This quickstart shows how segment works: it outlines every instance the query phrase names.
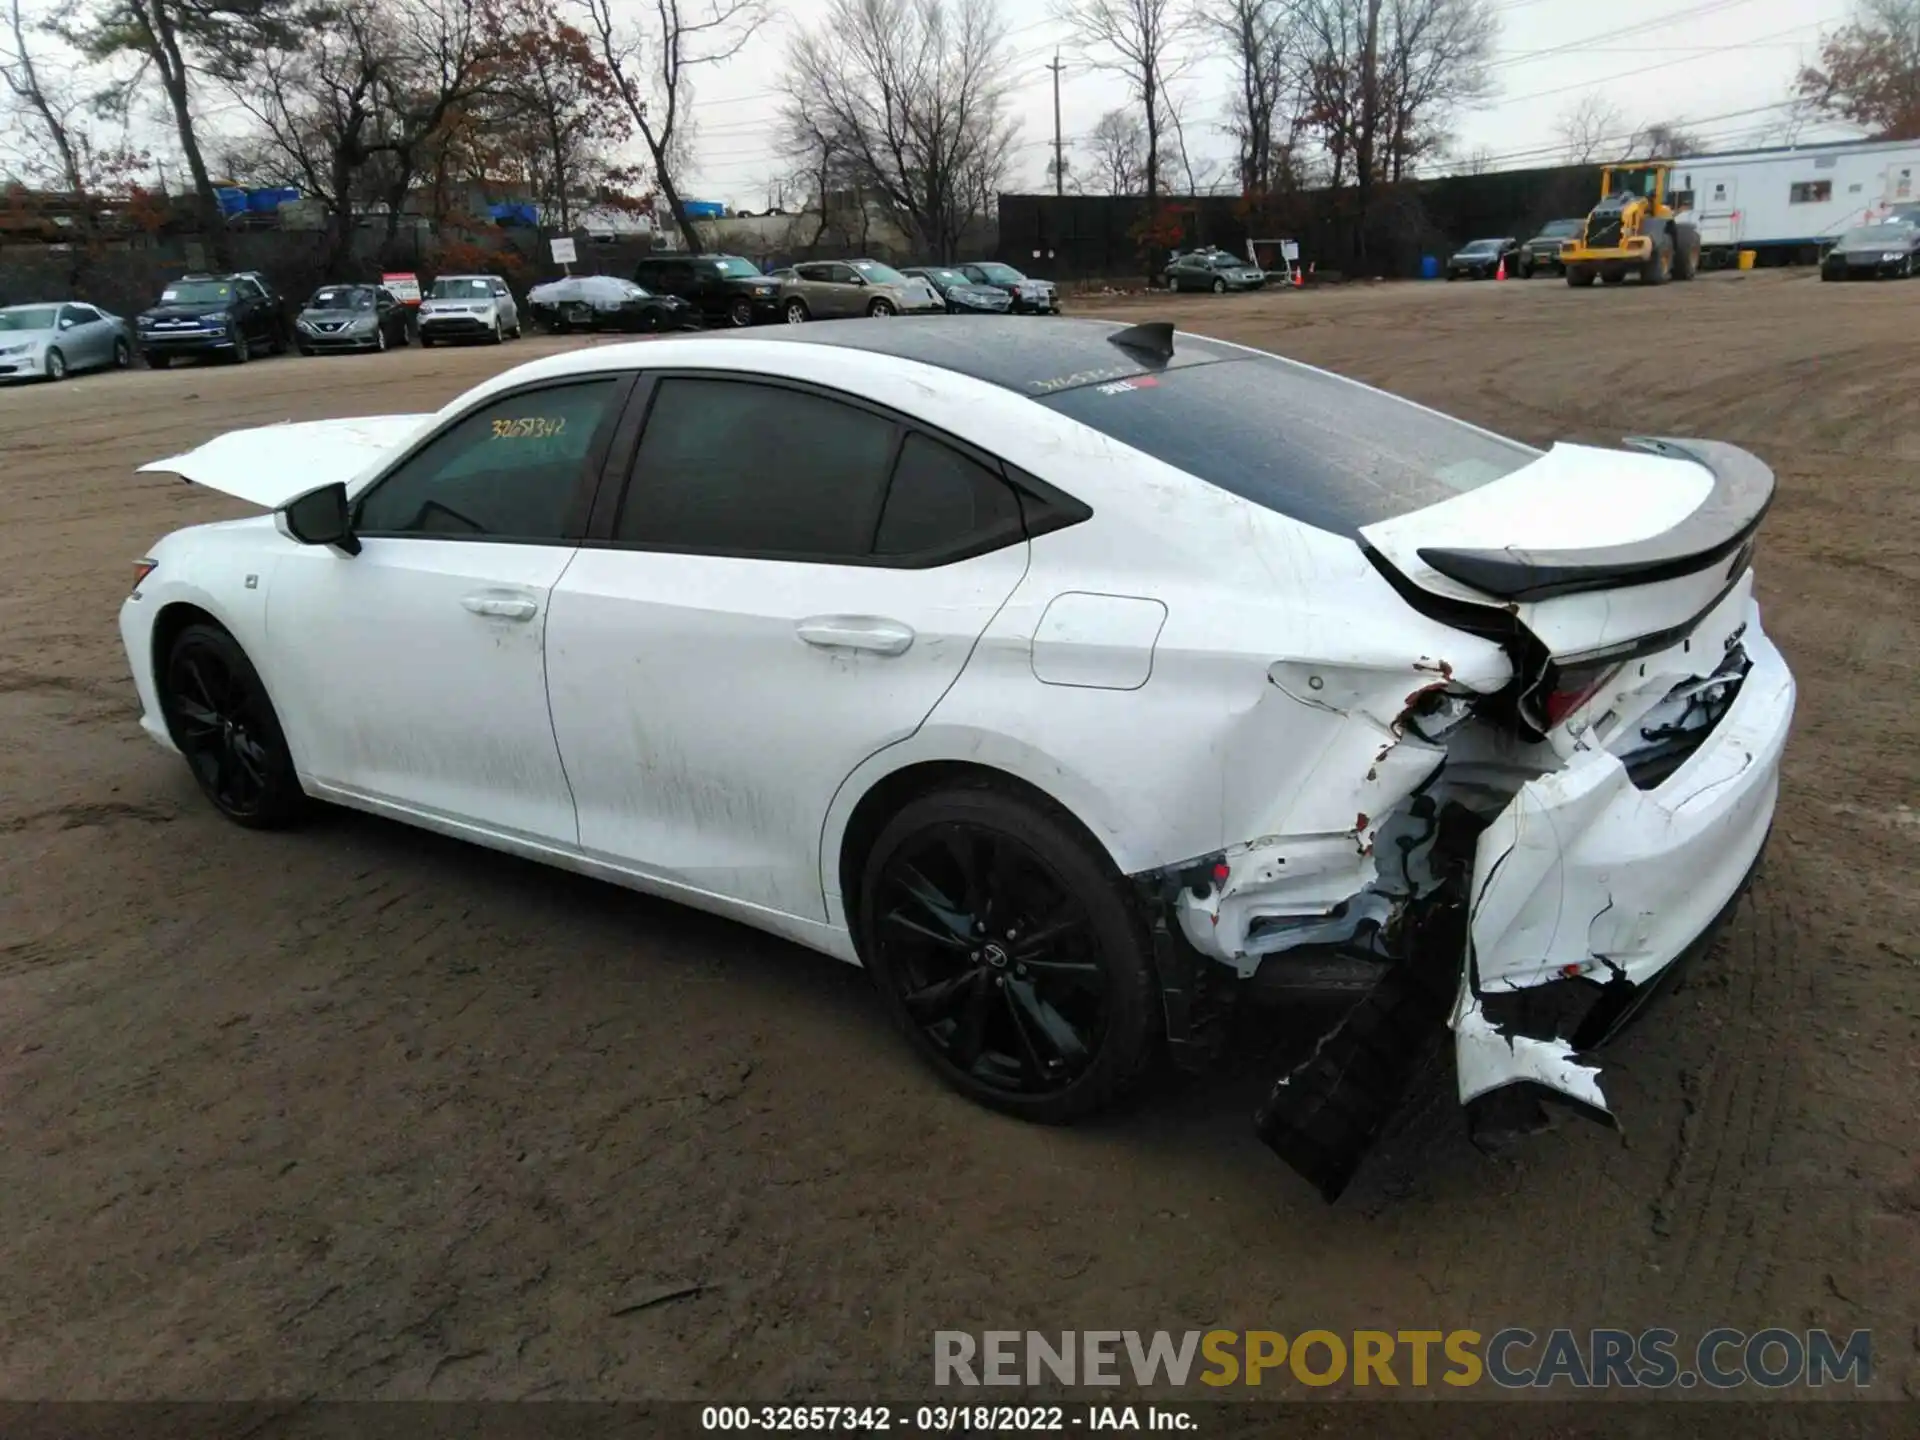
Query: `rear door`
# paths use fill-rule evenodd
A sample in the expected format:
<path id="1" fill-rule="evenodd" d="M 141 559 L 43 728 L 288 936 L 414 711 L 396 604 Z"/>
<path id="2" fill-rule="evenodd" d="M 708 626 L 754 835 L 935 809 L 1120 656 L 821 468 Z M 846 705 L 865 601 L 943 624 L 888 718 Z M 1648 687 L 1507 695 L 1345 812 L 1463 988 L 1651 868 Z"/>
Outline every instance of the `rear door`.
<path id="1" fill-rule="evenodd" d="M 1703 247 L 1726 247 L 1735 245 L 1740 241 L 1742 231 L 1735 178 L 1731 176 L 1704 177 L 1694 190 L 1696 219 Z"/>
<path id="2" fill-rule="evenodd" d="M 819 836 L 831 799 L 846 776 L 875 751 L 913 734 L 963 669 L 980 634 L 1026 572 L 1027 550 L 1016 496 L 991 462 L 851 398 L 783 382 L 710 373 L 659 376 L 624 494 L 595 516 L 593 537 L 553 593 L 547 652 L 549 691 L 561 753 L 576 788 L 582 850 L 653 879 L 806 919 L 825 920 Z"/>

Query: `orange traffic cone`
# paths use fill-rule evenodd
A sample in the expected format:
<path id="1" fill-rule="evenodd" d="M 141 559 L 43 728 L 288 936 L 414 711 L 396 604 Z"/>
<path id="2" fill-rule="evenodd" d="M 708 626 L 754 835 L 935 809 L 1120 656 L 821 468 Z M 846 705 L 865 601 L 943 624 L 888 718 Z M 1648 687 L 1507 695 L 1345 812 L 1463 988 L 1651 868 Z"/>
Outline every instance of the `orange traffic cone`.
<path id="1" fill-rule="evenodd" d="M 1507 279 L 1507 274 L 1504 259 L 1504 254 L 1499 259 L 1495 280 L 1500 281 Z"/>
<path id="2" fill-rule="evenodd" d="M 1296 288 L 1303 288 L 1303 277 L 1302 272 L 1297 266 L 1292 269 L 1292 285 Z"/>

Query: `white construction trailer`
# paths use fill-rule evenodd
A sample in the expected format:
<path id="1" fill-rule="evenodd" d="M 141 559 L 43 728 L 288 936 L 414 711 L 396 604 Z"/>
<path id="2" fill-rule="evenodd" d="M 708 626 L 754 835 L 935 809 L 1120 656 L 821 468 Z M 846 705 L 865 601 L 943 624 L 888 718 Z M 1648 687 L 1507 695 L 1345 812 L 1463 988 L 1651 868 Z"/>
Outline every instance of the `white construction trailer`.
<path id="1" fill-rule="evenodd" d="M 1730 264 L 1739 250 L 1755 250 L 1764 263 L 1813 263 L 1845 230 L 1887 218 L 1895 209 L 1909 208 L 1920 214 L 1920 141 L 1861 141 L 1684 157 L 1674 161 L 1671 182 L 1674 208 L 1687 213 L 1700 230 L 1703 264 Z"/>

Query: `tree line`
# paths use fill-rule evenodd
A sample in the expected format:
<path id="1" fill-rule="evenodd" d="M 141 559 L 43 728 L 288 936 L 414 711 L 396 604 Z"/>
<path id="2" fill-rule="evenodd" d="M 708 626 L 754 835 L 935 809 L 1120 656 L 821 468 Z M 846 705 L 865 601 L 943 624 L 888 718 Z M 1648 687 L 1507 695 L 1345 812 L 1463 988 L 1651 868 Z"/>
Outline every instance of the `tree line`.
<path id="1" fill-rule="evenodd" d="M 370 216 L 392 235 L 423 194 L 437 216 L 474 185 L 533 201 L 557 229 L 572 229 L 580 205 L 639 206 L 660 198 L 689 249 L 701 248 L 683 194 L 698 139 L 697 87 L 765 29 L 777 0 L 82 0 L 0 0 L 0 101 L 9 102 L 0 161 L 14 177 L 85 198 L 123 190 L 151 161 L 125 142 L 128 116 L 164 117 L 204 231 L 218 244 L 226 232 L 214 184 L 220 172 L 297 188 L 325 209 L 333 259 L 346 257 L 355 223 Z M 1051 185 L 1144 197 L 1143 251 L 1156 248 L 1163 195 L 1235 188 L 1251 215 L 1271 200 L 1315 188 L 1344 198 L 1348 253 L 1364 257 L 1376 198 L 1443 157 L 1461 113 L 1494 98 L 1501 5 L 1494 0 L 1048 0 L 1076 63 L 1117 78 L 1127 96 L 1047 170 Z M 765 144 L 826 224 L 836 198 L 885 216 L 921 255 L 948 260 L 990 215 L 1022 145 L 1012 110 L 1018 65 L 1003 0 L 830 0 L 812 23 L 786 25 Z M 1794 81 L 1800 110 L 1893 137 L 1920 136 L 1920 0 L 1866 0 Z M 1603 90 L 1578 100 L 1558 127 L 1566 158 L 1589 161 L 1616 147 L 1683 148 L 1694 139 L 1675 121 L 1627 132 Z M 1196 97 L 1196 67 L 1204 59 L 1228 61 L 1230 93 Z"/>

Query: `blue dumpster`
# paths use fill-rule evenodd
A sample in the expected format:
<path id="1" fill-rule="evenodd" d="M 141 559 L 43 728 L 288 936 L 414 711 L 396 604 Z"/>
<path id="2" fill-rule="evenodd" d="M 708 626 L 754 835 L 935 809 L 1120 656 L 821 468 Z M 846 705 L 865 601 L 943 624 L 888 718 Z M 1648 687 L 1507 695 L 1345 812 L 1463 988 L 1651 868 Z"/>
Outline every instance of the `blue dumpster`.
<path id="1" fill-rule="evenodd" d="M 1421 278 L 1429 280 L 1438 279 L 1440 272 L 1440 263 L 1437 256 L 1432 255 L 1422 256 L 1421 267 Z"/>

